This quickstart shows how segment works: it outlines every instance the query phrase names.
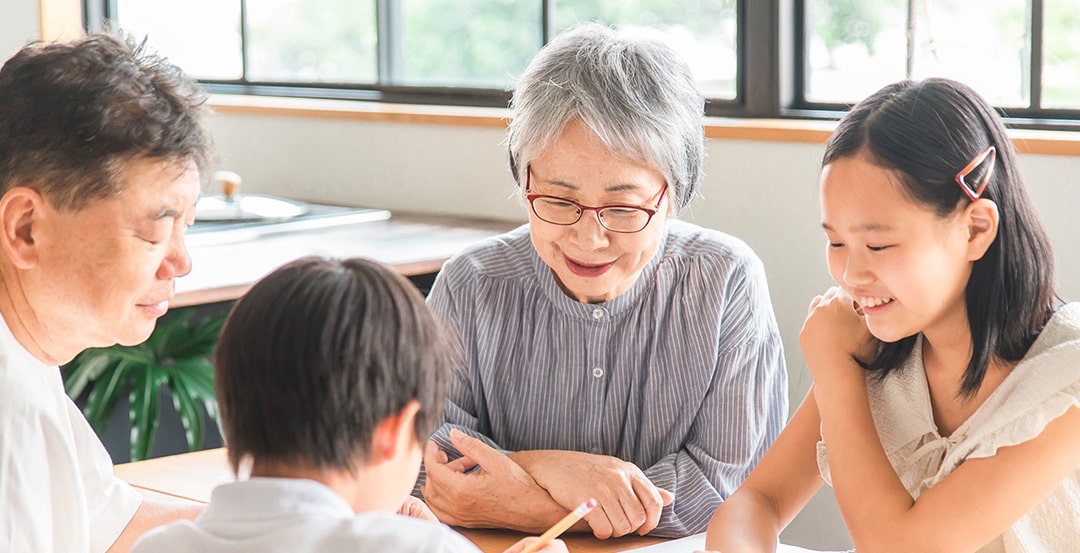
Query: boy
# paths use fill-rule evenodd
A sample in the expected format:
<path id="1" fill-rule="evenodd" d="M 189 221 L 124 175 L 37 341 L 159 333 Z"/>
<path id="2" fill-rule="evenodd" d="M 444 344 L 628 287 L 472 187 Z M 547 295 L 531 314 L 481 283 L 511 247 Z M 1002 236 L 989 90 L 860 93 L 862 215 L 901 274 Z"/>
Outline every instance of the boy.
<path id="1" fill-rule="evenodd" d="M 250 466 L 251 479 L 217 487 L 203 514 L 194 523 L 183 521 L 151 532 L 136 545 L 135 552 L 206 551 L 296 552 L 313 551 L 477 552 L 468 540 L 435 520 L 425 506 L 407 499 L 420 468 L 421 448 L 441 414 L 447 383 L 447 341 L 443 328 L 408 281 L 380 263 L 361 259 L 339 260 L 305 258 L 283 266 L 255 285 L 235 306 L 223 330 L 215 356 L 216 390 L 231 464 L 236 473 Z M 552 553 L 566 550 L 559 541 L 542 551 Z M 395 511 L 412 513 L 414 517 L 399 516 Z M 519 550 L 531 537 L 510 550 Z"/>

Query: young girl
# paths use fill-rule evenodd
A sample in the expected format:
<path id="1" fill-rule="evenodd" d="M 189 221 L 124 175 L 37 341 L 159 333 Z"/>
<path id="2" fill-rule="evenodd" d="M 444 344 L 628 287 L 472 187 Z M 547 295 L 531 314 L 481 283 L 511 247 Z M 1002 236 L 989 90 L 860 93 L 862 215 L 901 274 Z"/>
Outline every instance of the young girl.
<path id="1" fill-rule="evenodd" d="M 724 552 L 773 551 L 778 535 L 825 481 L 831 484 L 858 552 L 1074 552 L 1080 541 L 1080 303 L 1059 304 L 1054 292 L 1051 247 L 1023 185 L 1009 137 L 993 109 L 970 88 L 949 80 L 931 79 L 890 85 L 862 102 L 843 118 L 827 146 L 821 174 L 821 201 L 829 270 L 838 285 L 812 301 L 799 341 L 815 384 L 779 438 L 747 480 L 717 511 L 709 526 L 707 548 Z"/>

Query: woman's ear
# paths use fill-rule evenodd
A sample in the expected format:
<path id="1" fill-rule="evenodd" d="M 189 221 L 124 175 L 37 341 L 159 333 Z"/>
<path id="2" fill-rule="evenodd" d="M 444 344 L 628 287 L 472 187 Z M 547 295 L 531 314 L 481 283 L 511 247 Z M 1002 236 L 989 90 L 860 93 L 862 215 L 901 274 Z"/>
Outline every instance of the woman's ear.
<path id="1" fill-rule="evenodd" d="M 45 207 L 45 199 L 36 191 L 27 187 L 15 187 L 5 193 L 0 200 L 0 247 L 14 266 L 20 269 L 27 269 L 34 266 L 38 259 L 37 245 L 34 237 L 35 227 Z"/>
<path id="2" fill-rule="evenodd" d="M 981 198 L 972 202 L 966 209 L 964 214 L 968 232 L 967 260 L 974 261 L 981 259 L 990 246 L 996 239 L 999 226 L 999 217 L 998 206 L 992 200 Z"/>
<path id="3" fill-rule="evenodd" d="M 380 462 L 394 460 L 401 452 L 410 451 L 410 447 L 418 443 L 415 427 L 415 420 L 421 404 L 414 398 L 408 402 L 398 413 L 391 415 L 379 423 L 374 430 L 373 435 L 371 454 L 371 463 L 376 464 Z"/>

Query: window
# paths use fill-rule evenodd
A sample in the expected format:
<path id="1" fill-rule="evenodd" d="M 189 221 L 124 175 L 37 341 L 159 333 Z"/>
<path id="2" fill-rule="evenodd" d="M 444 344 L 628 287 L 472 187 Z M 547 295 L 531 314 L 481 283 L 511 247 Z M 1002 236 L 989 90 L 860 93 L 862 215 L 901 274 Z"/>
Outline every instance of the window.
<path id="1" fill-rule="evenodd" d="M 1080 5 L 1076 0 L 877 0 L 685 0 L 269 0 L 189 0 L 181 4 L 148 0 L 86 0 L 89 27 L 105 19 L 148 42 L 216 91 L 368 99 L 385 101 L 505 106 L 509 87 L 546 40 L 576 22 L 596 20 L 660 38 L 672 44 L 689 62 L 709 100 L 709 115 L 830 118 L 884 85 L 900 79 L 945 76 L 969 83 L 1016 121 L 1030 125 L 1080 129 Z"/>
<path id="2" fill-rule="evenodd" d="M 954 0 L 881 0 L 873 3 L 856 0 L 808 0 L 803 3 L 806 33 L 803 51 L 802 108 L 831 109 L 857 101 L 887 83 L 906 78 L 917 79 L 934 76 L 953 78 L 969 84 L 1008 115 L 1023 117 L 1077 117 L 1080 106 L 1080 35 L 1076 31 L 1080 22 L 1080 4 L 1074 0 L 985 0 L 977 3 Z"/>
<path id="3" fill-rule="evenodd" d="M 505 105 L 514 81 L 548 37 L 580 21 L 598 20 L 662 38 L 674 45 L 688 59 L 709 97 L 725 102 L 737 99 L 737 0 L 704 0 L 684 3 L 665 0 L 257 0 L 192 0 L 183 4 L 146 0 L 87 0 L 88 25 L 95 29 L 103 19 L 148 42 L 216 91 L 229 91 L 380 99 L 392 101 Z"/>

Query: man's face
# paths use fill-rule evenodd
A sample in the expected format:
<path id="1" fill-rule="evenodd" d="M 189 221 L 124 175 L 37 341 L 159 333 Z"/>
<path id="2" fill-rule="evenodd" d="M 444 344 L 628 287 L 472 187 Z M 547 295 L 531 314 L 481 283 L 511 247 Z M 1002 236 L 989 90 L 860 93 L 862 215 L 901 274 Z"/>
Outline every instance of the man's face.
<path id="1" fill-rule="evenodd" d="M 59 362 L 85 348 L 117 344 L 132 345 L 144 341 L 153 330 L 157 319 L 165 313 L 174 294 L 174 279 L 190 272 L 191 262 L 184 244 L 184 232 L 194 221 L 194 206 L 199 194 L 199 174 L 194 165 L 160 160 L 137 159 L 130 162 L 121 170 L 123 191 L 115 197 L 93 201 L 82 210 L 57 210 L 46 204 L 31 232 L 39 256 L 29 281 L 34 285 L 28 303 L 45 335 L 39 343 L 55 342 L 55 356 Z"/>

